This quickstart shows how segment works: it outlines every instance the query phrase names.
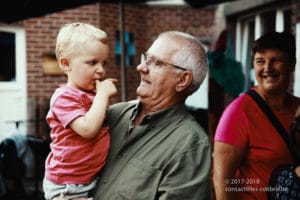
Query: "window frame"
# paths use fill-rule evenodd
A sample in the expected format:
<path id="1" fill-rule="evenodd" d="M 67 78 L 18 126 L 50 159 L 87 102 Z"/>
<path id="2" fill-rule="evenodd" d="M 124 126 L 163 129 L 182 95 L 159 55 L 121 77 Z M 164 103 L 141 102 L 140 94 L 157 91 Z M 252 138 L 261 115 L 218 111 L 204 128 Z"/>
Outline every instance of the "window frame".
<path id="1" fill-rule="evenodd" d="M 24 83 L 26 86 L 26 56 L 25 58 L 26 52 L 25 33 L 24 29 L 18 27 L 6 26 L 1 25 L 0 27 L 0 31 L 7 32 L 15 34 L 15 66 L 16 74 L 15 81 L 0 81 L 0 90 L 18 90 L 24 87 Z"/>

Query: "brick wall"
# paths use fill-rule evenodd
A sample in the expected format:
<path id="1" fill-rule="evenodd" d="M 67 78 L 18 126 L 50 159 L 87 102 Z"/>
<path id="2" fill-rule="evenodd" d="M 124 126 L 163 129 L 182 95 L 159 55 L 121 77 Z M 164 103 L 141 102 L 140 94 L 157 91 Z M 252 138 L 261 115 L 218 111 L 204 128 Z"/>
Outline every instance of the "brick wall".
<path id="1" fill-rule="evenodd" d="M 66 75 L 44 75 L 42 67 L 42 55 L 50 52 L 54 52 L 55 46 L 55 40 L 59 29 L 63 24 L 78 21 L 89 23 L 101 28 L 108 33 L 110 40 L 111 53 L 107 70 L 107 76 L 119 79 L 118 85 L 119 95 L 112 100 L 114 102 L 121 101 L 120 82 L 121 84 L 120 68 L 115 65 L 114 47 L 115 45 L 115 31 L 120 28 L 119 17 L 119 8 L 118 4 L 102 3 L 95 3 L 46 15 L 41 17 L 33 18 L 17 22 L 17 24 L 25 28 L 26 32 L 27 58 L 27 66 L 28 98 L 35 98 L 40 97 L 49 98 L 58 85 L 66 82 Z M 168 30 L 176 30 L 185 31 L 203 38 L 212 38 L 214 25 L 214 8 L 200 9 L 196 9 L 177 7 L 150 7 L 141 5 L 125 4 L 125 30 L 134 34 L 136 53 L 134 66 L 127 68 L 127 81 L 128 79 L 127 99 L 132 99 L 136 98 L 135 91 L 139 81 L 139 75 L 136 71 L 135 67 L 139 62 L 141 53 L 145 51 L 149 46 L 158 33 Z"/>
<path id="2" fill-rule="evenodd" d="M 97 4 L 79 7 L 75 9 L 71 9 L 47 15 L 42 17 L 34 18 L 18 22 L 18 24 L 24 27 L 26 31 L 27 65 L 27 77 L 28 97 L 49 97 L 53 92 L 56 87 L 60 84 L 66 82 L 66 76 L 62 75 L 58 76 L 46 75 L 43 73 L 42 64 L 42 55 L 50 52 L 54 53 L 55 47 L 55 40 L 59 29 L 63 24 L 75 21 L 80 21 L 90 23 L 94 25 L 99 26 L 99 5 Z"/>

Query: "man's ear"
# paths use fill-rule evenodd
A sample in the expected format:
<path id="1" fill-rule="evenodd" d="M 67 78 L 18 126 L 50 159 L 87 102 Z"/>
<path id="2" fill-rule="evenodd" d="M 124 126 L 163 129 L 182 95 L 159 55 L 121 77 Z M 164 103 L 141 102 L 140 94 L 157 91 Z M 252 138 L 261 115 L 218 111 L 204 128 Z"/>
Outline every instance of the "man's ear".
<path id="1" fill-rule="evenodd" d="M 176 90 L 177 92 L 181 92 L 183 91 L 191 85 L 193 78 L 193 76 L 191 72 L 189 71 L 184 71 L 180 73 L 179 76 L 178 82 L 176 86 Z"/>
<path id="2" fill-rule="evenodd" d="M 63 57 L 64 58 L 62 58 L 59 60 L 60 64 L 61 65 L 59 65 L 62 70 L 66 73 L 69 71 L 70 71 L 69 60 L 68 59 Z"/>

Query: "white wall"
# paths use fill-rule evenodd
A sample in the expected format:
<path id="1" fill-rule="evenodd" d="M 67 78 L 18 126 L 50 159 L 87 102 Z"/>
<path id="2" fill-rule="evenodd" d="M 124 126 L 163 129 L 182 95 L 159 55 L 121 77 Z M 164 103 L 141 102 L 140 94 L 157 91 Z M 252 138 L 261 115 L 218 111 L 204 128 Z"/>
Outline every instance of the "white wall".
<path id="1" fill-rule="evenodd" d="M 197 108 L 208 109 L 208 75 L 209 77 L 208 73 L 204 81 L 198 90 L 194 92 L 191 96 L 188 97 L 185 103 L 187 104 L 185 105 L 191 106 Z"/>

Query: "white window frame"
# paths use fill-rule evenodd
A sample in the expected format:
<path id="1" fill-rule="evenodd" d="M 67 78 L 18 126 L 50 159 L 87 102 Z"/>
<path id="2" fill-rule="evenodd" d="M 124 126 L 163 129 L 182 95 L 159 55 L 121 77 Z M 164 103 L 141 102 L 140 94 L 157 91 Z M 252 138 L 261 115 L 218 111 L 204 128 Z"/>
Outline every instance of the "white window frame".
<path id="1" fill-rule="evenodd" d="M 0 81 L 0 90 L 15 90 L 19 89 L 25 85 L 26 85 L 26 52 L 25 32 L 24 29 L 18 27 L 6 26 L 0 25 L 0 31 L 8 32 L 16 34 L 15 35 L 16 41 L 15 46 L 16 44 L 15 53 L 16 77 L 15 81 Z"/>

